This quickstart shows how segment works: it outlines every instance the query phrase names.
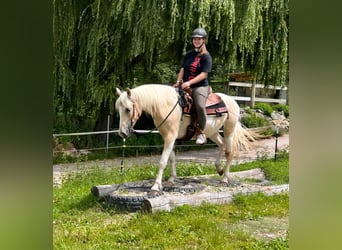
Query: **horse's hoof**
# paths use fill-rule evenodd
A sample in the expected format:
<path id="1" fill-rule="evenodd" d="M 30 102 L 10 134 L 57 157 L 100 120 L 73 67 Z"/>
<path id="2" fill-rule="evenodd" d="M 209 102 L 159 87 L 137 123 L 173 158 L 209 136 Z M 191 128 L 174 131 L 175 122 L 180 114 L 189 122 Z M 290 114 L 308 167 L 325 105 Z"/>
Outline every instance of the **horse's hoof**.
<path id="1" fill-rule="evenodd" d="M 220 170 L 219 170 L 216 172 L 220 175 L 218 176 L 222 176 L 224 172 L 222 169 Z"/>
<path id="2" fill-rule="evenodd" d="M 229 182 L 221 181 L 220 182 L 220 186 L 225 187 L 236 187 L 241 186 L 241 183 L 237 181 L 231 180 L 227 181 Z"/>
<path id="3" fill-rule="evenodd" d="M 164 192 L 155 190 L 150 190 L 147 195 L 148 198 L 153 198 L 158 197 L 164 194 L 162 193 Z"/>
<path id="4" fill-rule="evenodd" d="M 228 182 L 220 181 L 219 185 L 223 187 L 228 187 L 229 186 Z"/>
<path id="5" fill-rule="evenodd" d="M 165 187 L 171 187 L 175 186 L 174 182 L 168 181 L 162 185 Z"/>

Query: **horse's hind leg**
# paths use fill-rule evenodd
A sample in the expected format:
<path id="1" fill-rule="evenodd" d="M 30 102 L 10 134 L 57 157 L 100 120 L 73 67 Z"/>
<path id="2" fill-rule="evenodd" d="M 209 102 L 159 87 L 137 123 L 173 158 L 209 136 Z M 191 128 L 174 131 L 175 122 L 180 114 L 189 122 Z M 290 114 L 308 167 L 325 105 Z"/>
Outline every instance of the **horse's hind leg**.
<path id="1" fill-rule="evenodd" d="M 228 186 L 228 177 L 230 172 L 230 168 L 233 157 L 232 147 L 233 139 L 233 133 L 230 133 L 230 134 L 223 138 L 219 133 L 215 136 L 209 138 L 212 140 L 218 145 L 219 149 L 219 154 L 215 162 L 215 166 L 218 174 L 221 176 L 224 174 L 223 178 L 220 182 Z M 225 170 L 223 170 L 221 163 L 221 157 L 224 153 L 226 159 L 226 163 Z"/>
<path id="2" fill-rule="evenodd" d="M 219 148 L 219 152 L 216 158 L 215 165 L 217 172 L 220 176 L 222 176 L 224 172 L 221 163 L 221 155 L 222 157 L 224 150 L 225 152 L 225 147 L 224 138 L 218 133 L 210 137 L 211 140 L 217 144 Z"/>
<path id="3" fill-rule="evenodd" d="M 226 185 L 228 185 L 229 181 L 229 176 L 231 163 L 233 158 L 232 143 L 233 145 L 234 134 L 232 133 L 230 134 L 223 139 L 226 141 L 226 147 L 224 152 L 226 159 L 226 166 L 224 176 L 220 183 L 222 183 Z"/>

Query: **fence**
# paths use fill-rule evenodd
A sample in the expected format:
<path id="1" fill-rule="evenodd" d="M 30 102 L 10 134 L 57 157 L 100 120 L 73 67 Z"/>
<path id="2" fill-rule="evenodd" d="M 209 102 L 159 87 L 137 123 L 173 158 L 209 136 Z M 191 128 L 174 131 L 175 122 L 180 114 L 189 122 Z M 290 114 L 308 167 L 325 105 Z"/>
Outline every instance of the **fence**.
<path id="1" fill-rule="evenodd" d="M 109 135 L 112 134 L 117 134 L 119 130 L 118 129 L 114 129 L 110 130 L 108 126 L 107 131 L 105 131 L 85 132 L 73 133 L 67 133 L 53 134 L 53 137 L 56 138 L 66 136 L 83 136 L 88 135 L 107 134 L 106 139 L 106 147 L 87 148 L 81 149 L 76 150 L 77 149 L 69 150 L 54 150 L 54 153 L 68 153 L 68 151 L 73 151 L 75 154 L 75 150 L 79 152 L 81 154 L 84 150 L 88 151 L 92 151 L 105 150 L 107 154 L 109 149 L 114 149 L 135 148 L 163 148 L 163 145 L 139 145 L 141 146 L 133 145 L 127 145 L 125 139 L 122 139 L 122 145 L 116 146 L 109 146 Z M 204 145 L 188 144 L 181 144 L 183 145 L 175 144 L 176 149 L 177 148 L 184 147 L 200 147 L 198 146 L 204 147 L 202 146 L 208 147 L 215 146 L 217 145 L 212 143 L 208 143 Z M 148 133 L 159 134 L 159 130 L 133 130 L 138 134 L 146 134 Z M 110 119 L 110 117 L 107 118 Z"/>
<path id="2" fill-rule="evenodd" d="M 266 87 L 261 84 L 255 84 L 244 82 L 213 82 L 213 84 L 224 84 L 224 92 L 228 94 L 230 87 L 236 87 L 251 88 L 251 96 L 237 96 L 231 95 L 231 97 L 237 101 L 250 101 L 254 107 L 254 102 L 264 102 L 279 103 L 286 104 L 287 102 L 286 95 L 287 87 L 272 86 L 272 85 L 267 86 L 267 89 L 281 91 L 280 97 L 286 97 L 284 98 L 273 98 L 255 97 L 255 89 L 263 89 Z M 122 146 L 115 146 L 109 147 L 109 135 L 113 133 L 118 133 L 118 129 L 114 129 L 110 130 L 109 125 L 110 116 L 108 116 L 107 131 L 86 132 L 74 133 L 69 133 L 53 134 L 54 139 L 55 138 L 63 136 L 79 136 L 86 135 L 107 134 L 106 141 L 106 147 L 104 147 L 81 149 L 78 151 L 85 150 L 91 151 L 96 150 L 106 150 L 106 154 L 109 149 L 126 147 L 128 148 L 151 147 L 158 147 L 162 148 L 162 145 L 156 146 L 145 145 L 143 146 L 131 146 L 125 145 L 124 139 Z M 159 131 L 141 130 L 134 130 L 138 133 L 159 133 Z M 185 145 L 175 145 L 176 147 L 199 146 L 194 144 L 189 145 L 183 144 Z M 205 144 L 208 146 L 214 146 L 217 144 Z M 64 151 L 60 151 L 56 150 L 53 152 L 66 152 Z"/>
<path id="3" fill-rule="evenodd" d="M 251 95 L 249 96 L 238 96 L 230 95 L 234 100 L 239 101 L 247 101 L 251 102 L 253 107 L 255 102 L 264 102 L 277 103 L 286 104 L 287 102 L 287 94 L 286 96 L 287 87 L 284 87 L 269 85 L 265 88 L 266 87 L 262 84 L 254 84 L 246 82 L 217 82 L 212 84 L 223 84 L 224 86 L 224 91 L 227 95 L 229 93 L 230 87 L 236 87 L 251 88 Z M 275 90 L 280 92 L 280 98 L 274 98 L 256 97 L 256 89 L 264 89 Z"/>

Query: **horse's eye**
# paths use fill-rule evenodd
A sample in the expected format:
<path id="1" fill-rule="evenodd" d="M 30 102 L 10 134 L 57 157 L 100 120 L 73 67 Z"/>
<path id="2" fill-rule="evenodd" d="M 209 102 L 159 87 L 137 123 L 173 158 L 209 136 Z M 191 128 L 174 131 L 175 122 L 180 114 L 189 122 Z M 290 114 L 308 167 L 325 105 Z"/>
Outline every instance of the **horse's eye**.
<path id="1" fill-rule="evenodd" d="M 128 108 L 126 108 L 125 111 L 126 113 L 130 113 L 130 109 Z"/>

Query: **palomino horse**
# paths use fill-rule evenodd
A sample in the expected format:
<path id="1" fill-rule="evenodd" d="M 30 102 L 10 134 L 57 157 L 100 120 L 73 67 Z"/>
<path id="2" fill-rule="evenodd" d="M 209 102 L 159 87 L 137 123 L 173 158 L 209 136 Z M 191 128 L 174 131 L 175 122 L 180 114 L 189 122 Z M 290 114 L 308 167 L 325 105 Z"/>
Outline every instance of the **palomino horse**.
<path id="1" fill-rule="evenodd" d="M 164 145 L 160 161 L 158 174 L 148 196 L 153 197 L 162 194 L 162 181 L 163 173 L 169 159 L 171 164 L 171 175 L 168 180 L 168 184 L 172 185 L 176 177 L 176 167 L 174 147 L 175 140 L 184 136 L 186 132 L 186 128 L 190 123 L 191 117 L 183 115 L 182 109 L 179 104 L 179 95 L 175 88 L 167 85 L 153 84 L 146 84 L 127 91 L 123 92 L 117 88 L 118 98 L 115 105 L 120 116 L 119 135 L 124 138 L 128 137 L 133 131 L 133 128 L 143 111 L 147 113 L 151 116 L 163 139 Z M 254 132 L 242 127 L 240 120 L 240 108 L 233 98 L 221 93 L 217 93 L 224 102 L 229 112 L 221 115 L 223 116 L 208 115 L 206 126 L 204 131 L 205 135 L 218 145 L 219 151 L 215 164 L 218 173 L 222 176 L 223 172 L 221 164 L 221 155 L 225 154 L 226 160 L 226 164 L 223 178 L 221 184 L 228 185 L 229 179 L 230 166 L 234 154 L 241 148 L 248 148 L 248 144 L 259 136 Z M 222 127 L 224 138 L 218 133 Z"/>

